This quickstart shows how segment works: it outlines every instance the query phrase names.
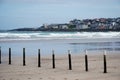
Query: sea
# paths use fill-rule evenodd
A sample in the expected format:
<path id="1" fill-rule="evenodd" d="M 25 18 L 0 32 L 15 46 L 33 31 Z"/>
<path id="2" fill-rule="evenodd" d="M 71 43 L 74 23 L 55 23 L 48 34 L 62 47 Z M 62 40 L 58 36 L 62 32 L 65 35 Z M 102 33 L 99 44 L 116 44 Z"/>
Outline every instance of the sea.
<path id="1" fill-rule="evenodd" d="M 41 55 L 50 55 L 52 54 L 52 50 L 54 50 L 54 53 L 58 55 L 68 54 L 68 50 L 72 51 L 71 52 L 71 54 L 80 54 L 85 53 L 85 50 L 89 51 L 87 52 L 94 51 L 100 52 L 107 51 L 120 51 L 120 32 L 60 32 L 38 31 L 5 31 L 7 32 L 3 31 L 5 32 L 0 32 L 0 44 L 2 55 L 2 56 L 7 55 L 8 55 L 9 49 L 10 47 L 12 51 L 12 55 L 16 56 L 21 55 L 22 55 L 23 51 L 23 48 L 27 49 L 26 50 L 26 55 L 37 55 L 38 53 L 38 49 L 42 50 L 41 51 Z"/>

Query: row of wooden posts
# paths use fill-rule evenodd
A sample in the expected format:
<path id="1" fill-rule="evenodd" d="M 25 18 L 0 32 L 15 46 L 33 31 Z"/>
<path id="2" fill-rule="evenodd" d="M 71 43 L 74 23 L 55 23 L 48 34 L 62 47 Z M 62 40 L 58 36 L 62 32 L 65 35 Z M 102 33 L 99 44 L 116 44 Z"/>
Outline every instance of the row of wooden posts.
<path id="1" fill-rule="evenodd" d="M 103 67 L 104 65 L 104 73 L 107 73 L 107 67 L 106 56 L 106 52 L 104 52 L 103 59 L 104 63 Z M 72 70 L 72 68 L 71 55 L 70 50 L 68 50 L 68 54 L 69 66 L 69 70 Z M 87 49 L 86 51 L 85 54 L 86 52 L 85 57 L 85 71 L 88 71 L 88 62 Z M 55 57 L 54 50 L 52 50 L 52 66 L 54 70 L 55 68 Z M 41 67 L 41 60 L 40 49 L 38 49 L 38 67 Z M 27 65 L 26 64 L 25 59 L 25 48 L 23 48 L 23 66 Z M 11 65 L 11 48 L 9 48 L 9 65 Z M 0 49 L 0 65 L 1 63 L 1 47 Z"/>

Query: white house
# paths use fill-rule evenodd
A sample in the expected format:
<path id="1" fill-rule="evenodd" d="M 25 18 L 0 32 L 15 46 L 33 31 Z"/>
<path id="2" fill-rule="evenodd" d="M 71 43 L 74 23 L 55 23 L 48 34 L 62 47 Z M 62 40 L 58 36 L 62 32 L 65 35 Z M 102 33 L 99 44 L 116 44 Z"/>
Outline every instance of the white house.
<path id="1" fill-rule="evenodd" d="M 77 24 L 76 27 L 76 29 L 88 29 L 89 28 L 88 25 L 84 24 Z"/>

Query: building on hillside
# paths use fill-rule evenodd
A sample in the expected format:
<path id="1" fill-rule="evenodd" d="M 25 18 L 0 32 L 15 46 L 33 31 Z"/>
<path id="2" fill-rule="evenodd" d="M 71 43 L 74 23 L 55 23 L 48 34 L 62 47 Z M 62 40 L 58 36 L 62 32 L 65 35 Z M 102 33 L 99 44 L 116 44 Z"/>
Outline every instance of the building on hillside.
<path id="1" fill-rule="evenodd" d="M 49 28 L 48 27 L 48 25 L 47 24 L 43 24 L 42 28 L 43 27 L 45 29 Z"/>
<path id="2" fill-rule="evenodd" d="M 81 23 L 82 24 L 77 24 L 76 27 L 76 29 L 88 29 L 90 27 L 88 25 Z"/>
<path id="3" fill-rule="evenodd" d="M 51 29 L 58 29 L 58 27 L 59 29 L 58 24 L 52 24 L 48 25 L 48 28 Z"/>
<path id="4" fill-rule="evenodd" d="M 68 24 L 51 24 L 49 25 L 43 25 L 45 29 L 68 29 Z"/>
<path id="5" fill-rule="evenodd" d="M 58 28 L 61 29 L 68 29 L 68 24 L 58 24 Z"/>

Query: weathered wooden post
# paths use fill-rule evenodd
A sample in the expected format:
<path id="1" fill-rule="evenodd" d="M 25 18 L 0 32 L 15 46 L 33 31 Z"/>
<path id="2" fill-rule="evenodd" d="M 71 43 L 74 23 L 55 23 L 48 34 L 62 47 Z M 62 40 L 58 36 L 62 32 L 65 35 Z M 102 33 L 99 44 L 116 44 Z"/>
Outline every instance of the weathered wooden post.
<path id="1" fill-rule="evenodd" d="M 87 50 L 85 50 L 85 70 L 88 71 L 88 59 L 87 54 Z"/>
<path id="2" fill-rule="evenodd" d="M 54 50 L 52 50 L 52 59 L 53 69 L 55 69 L 55 57 Z"/>
<path id="3" fill-rule="evenodd" d="M 27 65 L 25 63 L 25 48 L 23 48 L 23 66 Z"/>
<path id="4" fill-rule="evenodd" d="M 68 54 L 69 64 L 69 70 L 72 70 L 72 66 L 71 57 L 70 50 L 68 50 Z"/>
<path id="5" fill-rule="evenodd" d="M 41 67 L 41 58 L 40 53 L 40 49 L 38 49 L 38 67 Z"/>
<path id="6" fill-rule="evenodd" d="M 0 65 L 1 63 L 1 46 L 0 48 Z"/>
<path id="7" fill-rule="evenodd" d="M 104 60 L 104 73 L 107 73 L 107 67 L 106 56 L 106 51 L 104 51 L 104 56 L 103 54 Z"/>
<path id="8" fill-rule="evenodd" d="M 9 48 L 9 65 L 11 65 L 11 48 Z"/>

